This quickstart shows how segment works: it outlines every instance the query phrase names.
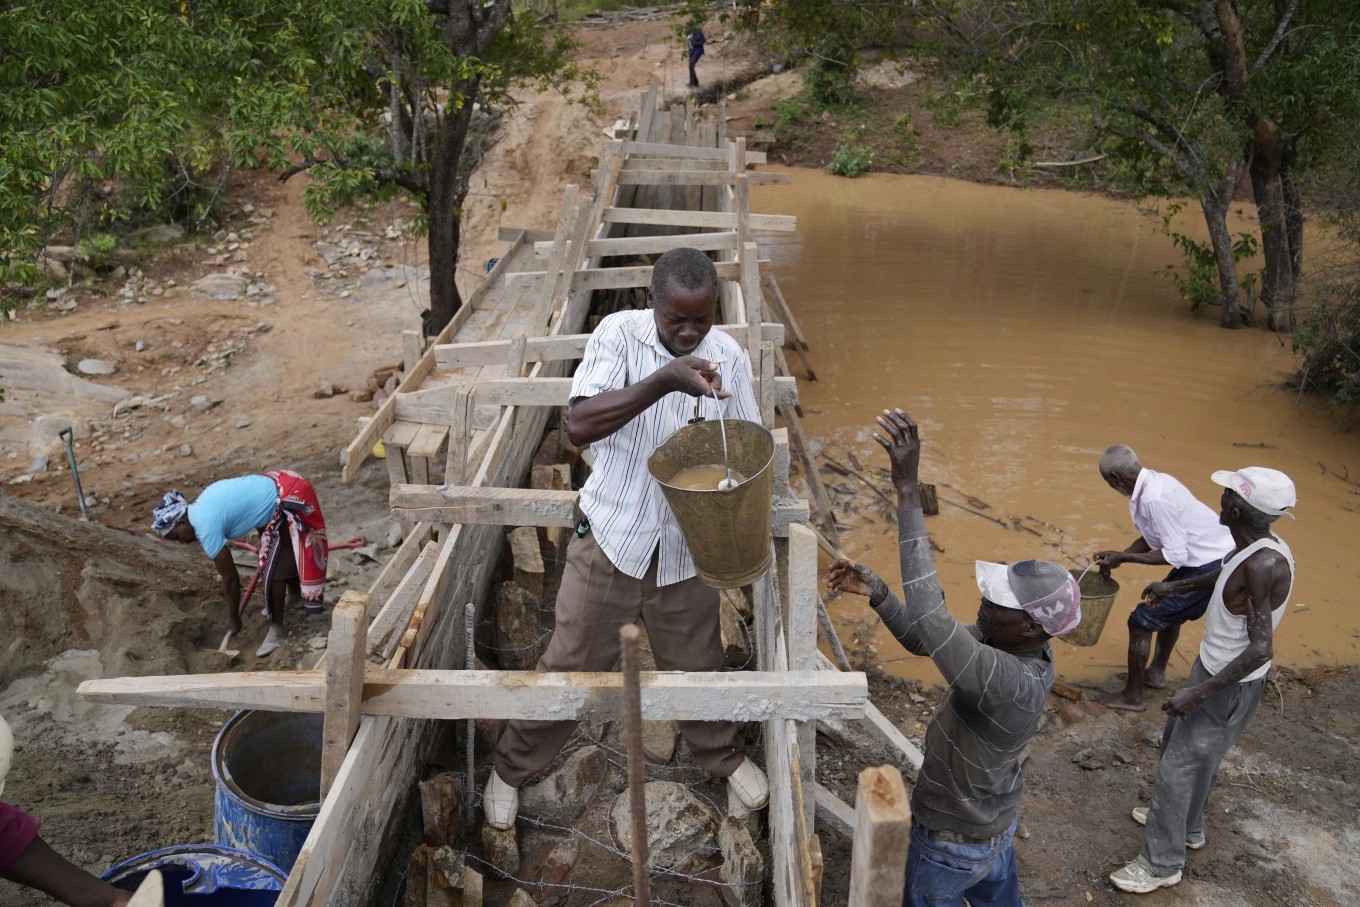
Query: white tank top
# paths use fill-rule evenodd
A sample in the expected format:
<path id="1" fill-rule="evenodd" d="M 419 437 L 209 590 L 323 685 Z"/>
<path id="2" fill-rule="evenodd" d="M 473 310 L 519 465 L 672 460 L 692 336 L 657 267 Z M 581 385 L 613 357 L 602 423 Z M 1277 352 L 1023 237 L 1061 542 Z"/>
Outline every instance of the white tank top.
<path id="1" fill-rule="evenodd" d="M 1244 651 L 1248 643 L 1247 621 L 1245 617 L 1230 613 L 1224 604 L 1223 593 L 1227 580 L 1242 562 L 1259 550 L 1269 548 L 1279 552 L 1287 561 L 1290 571 L 1290 585 L 1284 600 L 1271 614 L 1272 628 L 1277 628 L 1285 612 L 1294 583 L 1294 559 L 1288 546 L 1276 536 L 1258 540 L 1234 555 L 1226 562 L 1217 580 L 1205 614 L 1205 623 L 1199 659 L 1211 674 L 1218 674 Z M 1264 677 L 1272 663 L 1268 662 L 1238 682 L 1247 682 Z"/>

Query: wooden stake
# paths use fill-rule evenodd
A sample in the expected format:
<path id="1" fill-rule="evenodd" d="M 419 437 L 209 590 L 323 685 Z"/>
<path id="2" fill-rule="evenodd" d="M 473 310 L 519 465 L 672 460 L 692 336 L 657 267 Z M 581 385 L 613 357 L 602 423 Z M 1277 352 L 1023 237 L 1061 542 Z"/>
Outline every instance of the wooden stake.
<path id="1" fill-rule="evenodd" d="M 447 457 L 444 481 L 446 485 L 463 485 L 467 479 L 468 463 L 475 412 L 475 385 L 463 385 L 456 390 L 451 410 Z"/>
<path id="2" fill-rule="evenodd" d="M 323 732 L 321 795 L 323 801 L 337 775 L 356 732 L 362 714 L 363 686 L 366 660 L 367 594 L 350 590 L 345 592 L 333 611 L 326 655 L 326 684 Z"/>
<path id="3" fill-rule="evenodd" d="M 403 369 L 405 374 L 409 375 L 414 371 L 423 351 L 423 342 L 419 331 L 405 329 L 402 333 L 403 347 Z"/>
<path id="4" fill-rule="evenodd" d="M 860 773 L 856 800 L 855 827 L 848 907 L 897 907 L 901 904 L 910 834 L 911 815 L 907 793 L 900 772 L 891 766 L 869 767 Z"/>
<path id="5" fill-rule="evenodd" d="M 628 785 L 630 802 L 631 842 L 635 904 L 645 907 L 650 906 L 650 883 L 645 792 L 646 777 L 643 738 L 640 679 L 640 632 L 635 624 L 627 624 L 619 630 L 624 680 L 624 711 L 627 743 Z"/>

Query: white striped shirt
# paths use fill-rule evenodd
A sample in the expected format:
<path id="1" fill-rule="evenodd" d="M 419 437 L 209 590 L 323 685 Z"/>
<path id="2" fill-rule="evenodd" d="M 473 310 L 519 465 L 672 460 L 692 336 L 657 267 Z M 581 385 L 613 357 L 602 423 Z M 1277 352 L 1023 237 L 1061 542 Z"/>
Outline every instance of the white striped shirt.
<path id="1" fill-rule="evenodd" d="M 647 469 L 647 457 L 671 434 L 694 417 L 696 397 L 672 391 L 615 432 L 591 444 L 596 457 L 591 475 L 580 493 L 580 503 L 598 543 L 614 565 L 629 576 L 642 579 L 659 544 L 657 583 L 662 586 L 684 581 L 696 575 L 693 559 L 662 491 Z M 621 311 L 603 318 L 589 339 L 572 384 L 571 400 L 631 386 L 674 360 L 658 336 L 653 310 Z M 760 422 L 748 361 L 740 345 L 730 336 L 716 329 L 710 331 L 692 354 L 716 364 L 721 375 L 721 388 L 733 395 L 716 403 L 711 397 L 702 398 L 700 416 L 717 419 L 720 404 L 725 417 Z"/>

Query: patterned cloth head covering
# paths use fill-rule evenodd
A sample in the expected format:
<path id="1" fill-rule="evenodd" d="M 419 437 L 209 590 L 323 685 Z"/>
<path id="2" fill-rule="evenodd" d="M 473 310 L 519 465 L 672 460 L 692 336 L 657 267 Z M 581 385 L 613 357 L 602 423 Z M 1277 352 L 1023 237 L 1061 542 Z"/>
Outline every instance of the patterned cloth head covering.
<path id="1" fill-rule="evenodd" d="M 153 530 L 162 537 L 166 536 L 181 519 L 186 515 L 189 505 L 186 499 L 177 491 L 170 491 L 165 494 L 161 504 L 153 510 Z"/>
<path id="2" fill-rule="evenodd" d="M 1076 627 L 1081 620 L 1081 594 L 1076 581 L 1067 569 L 1052 561 L 1033 559 L 1010 564 L 975 561 L 975 571 L 978 588 L 988 600 L 1001 607 L 1024 610 L 1040 623 L 1049 636 L 1062 636 Z"/>

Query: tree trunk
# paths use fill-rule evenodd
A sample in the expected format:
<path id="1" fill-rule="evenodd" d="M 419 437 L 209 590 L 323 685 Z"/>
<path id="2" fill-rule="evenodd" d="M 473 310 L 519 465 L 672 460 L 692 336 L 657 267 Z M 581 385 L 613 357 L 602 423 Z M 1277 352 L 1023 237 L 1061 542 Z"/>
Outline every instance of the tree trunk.
<path id="1" fill-rule="evenodd" d="M 1283 144 L 1265 120 L 1258 120 L 1251 166 L 1253 191 L 1257 205 L 1265 267 L 1262 286 L 1262 299 L 1267 309 L 1269 326 L 1276 331 L 1292 331 L 1295 321 L 1295 306 L 1297 291 L 1295 255 L 1291 246 L 1291 230 L 1283 181 L 1284 155 Z"/>
<path id="2" fill-rule="evenodd" d="M 449 323 L 462 304 L 456 281 L 461 225 L 461 207 L 467 190 L 458 177 L 460 160 L 472 117 L 477 88 L 476 84 L 462 87 L 449 95 L 464 98 L 461 106 L 445 118 L 433 149 L 428 207 L 429 229 L 428 244 L 430 275 L 430 333 L 436 333 Z"/>
<path id="3" fill-rule="evenodd" d="M 1220 327 L 1232 329 L 1240 328 L 1243 323 L 1243 312 L 1239 300 L 1237 271 L 1232 242 L 1226 219 L 1231 193 L 1205 193 L 1201 198 L 1201 204 L 1210 236 L 1219 278 L 1222 309 Z"/>

